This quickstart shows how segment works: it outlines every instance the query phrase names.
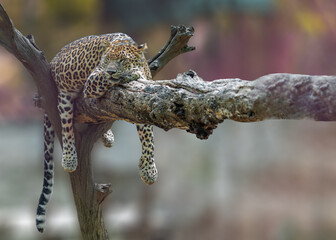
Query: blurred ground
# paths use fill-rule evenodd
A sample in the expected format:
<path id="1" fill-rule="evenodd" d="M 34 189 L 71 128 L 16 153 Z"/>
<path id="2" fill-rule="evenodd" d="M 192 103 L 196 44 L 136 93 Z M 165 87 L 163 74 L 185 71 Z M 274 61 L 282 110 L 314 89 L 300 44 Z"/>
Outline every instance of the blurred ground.
<path id="1" fill-rule="evenodd" d="M 206 142 L 179 129 L 166 132 L 155 127 L 156 157 L 160 180 L 151 187 L 145 186 L 138 177 L 137 164 L 141 150 L 135 127 L 129 123 L 118 122 L 113 125 L 116 141 L 113 149 L 106 149 L 98 142 L 93 152 L 96 182 L 112 182 L 113 192 L 105 202 L 105 219 L 112 239 L 151 239 L 155 240 L 206 239 L 259 240 L 336 239 L 336 193 L 334 189 L 336 182 L 336 139 L 336 124 L 323 122 L 274 120 L 248 124 L 225 121 Z M 196 29 L 190 45 L 196 45 L 196 51 L 180 56 L 167 65 L 157 78 L 162 79 L 174 78 L 179 73 L 192 69 L 206 80 L 229 77 L 236 77 L 252 80 L 267 73 L 284 72 L 334 75 L 336 67 L 335 3 L 330 0 L 249 0 L 200 0 L 166 1 L 144 0 L 139 1 L 75 0 L 0 0 L 17 28 L 25 34 L 33 33 L 37 43 L 50 60 L 62 46 L 81 36 L 119 31 L 129 33 L 138 43 L 147 42 L 149 47 L 148 56 L 153 56 L 168 39 L 170 24 L 193 25 Z M 34 85 L 29 75 L 15 58 L 0 47 L 0 163 L 0 239 L 80 239 L 78 226 L 68 177 L 60 165 L 60 148 L 56 149 L 56 173 L 55 190 L 49 207 L 47 229 L 42 235 L 35 230 L 34 221 L 35 210 L 42 183 L 42 113 L 33 106 Z M 130 10 L 129 4 L 136 6 Z"/>

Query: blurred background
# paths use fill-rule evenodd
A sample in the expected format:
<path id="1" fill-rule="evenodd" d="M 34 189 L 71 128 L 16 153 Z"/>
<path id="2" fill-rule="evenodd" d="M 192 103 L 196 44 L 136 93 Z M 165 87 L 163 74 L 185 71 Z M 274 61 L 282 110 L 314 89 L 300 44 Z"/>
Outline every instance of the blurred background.
<path id="1" fill-rule="evenodd" d="M 155 156 L 159 172 L 159 180 L 152 186 L 146 187 L 138 177 L 137 164 L 142 150 L 133 124 L 120 121 L 114 124 L 115 144 L 112 149 L 105 149 L 100 141 L 95 146 L 93 154 L 96 182 L 112 182 L 113 193 L 104 201 L 104 217 L 111 239 L 130 240 L 178 240 L 182 239 L 279 240 L 315 239 L 322 240 L 336 239 L 336 124 L 328 122 L 272 120 L 256 123 L 239 123 L 227 120 L 219 126 L 208 140 L 202 141 L 184 131 L 172 130 L 167 132 L 155 127 Z M 196 33 L 190 42 L 197 50 L 178 57 L 169 63 L 155 79 L 170 79 L 183 72 L 193 69 L 206 80 L 235 77 L 252 80 L 269 73 L 284 72 L 317 75 L 334 75 L 336 71 L 336 2 L 331 0 L 162 0 L 0 0 L 16 27 L 25 35 L 32 33 L 37 43 L 50 61 L 62 46 L 82 36 L 115 32 L 126 32 L 138 43 L 147 42 L 149 48 L 147 54 L 149 58 L 158 52 L 170 36 L 170 25 L 193 25 Z M 63 171 L 60 163 L 61 151 L 59 144 L 55 152 L 56 169 L 55 189 L 47 213 L 47 228 L 44 234 L 39 234 L 35 229 L 35 210 L 42 185 L 43 173 L 42 112 L 34 106 L 32 99 L 36 90 L 30 75 L 18 61 L 4 49 L 0 48 L 0 239 L 18 240 L 43 239 L 81 239 L 68 175 Z"/>

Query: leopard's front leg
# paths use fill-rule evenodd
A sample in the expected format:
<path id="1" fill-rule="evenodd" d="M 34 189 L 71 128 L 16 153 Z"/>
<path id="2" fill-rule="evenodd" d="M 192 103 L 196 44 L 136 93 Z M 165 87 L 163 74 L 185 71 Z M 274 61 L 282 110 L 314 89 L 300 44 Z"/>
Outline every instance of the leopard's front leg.
<path id="1" fill-rule="evenodd" d="M 77 93 L 69 92 L 65 92 L 60 90 L 58 97 L 58 108 L 61 120 L 62 132 L 62 143 L 63 147 L 62 160 L 62 165 L 65 171 L 72 172 L 76 170 L 78 164 L 75 143 L 73 113 L 73 105 L 74 99 L 77 95 Z"/>
<path id="2" fill-rule="evenodd" d="M 152 184 L 157 180 L 158 176 L 158 171 L 155 164 L 154 159 L 154 143 L 153 126 L 149 125 L 141 124 L 137 124 L 139 125 L 136 125 L 138 133 L 142 146 L 142 155 L 139 162 L 139 173 L 141 178 L 147 185 L 151 185 Z"/>

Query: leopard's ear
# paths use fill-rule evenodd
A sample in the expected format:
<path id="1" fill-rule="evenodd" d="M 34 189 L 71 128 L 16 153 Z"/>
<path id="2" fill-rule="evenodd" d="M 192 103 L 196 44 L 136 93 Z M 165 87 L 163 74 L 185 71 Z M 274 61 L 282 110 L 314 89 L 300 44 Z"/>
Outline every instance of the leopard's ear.
<path id="1" fill-rule="evenodd" d="M 138 45 L 138 50 L 141 52 L 145 52 L 143 51 L 147 50 L 147 44 L 145 43 Z"/>

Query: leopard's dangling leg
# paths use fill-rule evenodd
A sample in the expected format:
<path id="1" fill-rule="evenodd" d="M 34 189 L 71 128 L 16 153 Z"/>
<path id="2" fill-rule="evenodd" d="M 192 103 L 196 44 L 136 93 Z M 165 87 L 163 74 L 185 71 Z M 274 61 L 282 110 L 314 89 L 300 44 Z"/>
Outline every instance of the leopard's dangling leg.
<path id="1" fill-rule="evenodd" d="M 43 189 L 40 196 L 37 209 L 36 216 L 36 226 L 39 232 L 43 232 L 44 228 L 45 228 L 46 214 L 47 205 L 50 199 L 52 193 L 54 181 L 54 166 L 53 159 L 54 139 L 55 133 L 47 114 L 45 114 L 44 119 L 44 174 Z"/>
<path id="2" fill-rule="evenodd" d="M 61 120 L 62 132 L 62 145 L 63 149 L 62 158 L 62 165 L 65 171 L 72 172 L 76 170 L 78 164 L 77 160 L 77 156 L 75 144 L 74 128 L 73 123 L 73 106 L 74 98 L 78 95 L 75 93 L 63 92 L 61 89 L 58 96 L 58 108 Z"/>
<path id="3" fill-rule="evenodd" d="M 139 173 L 141 178 L 147 185 L 151 185 L 152 184 L 156 181 L 158 176 L 158 172 L 154 161 L 154 153 L 153 128 L 151 125 L 139 124 L 137 125 L 136 125 L 138 133 L 142 146 L 142 155 L 139 162 Z"/>

